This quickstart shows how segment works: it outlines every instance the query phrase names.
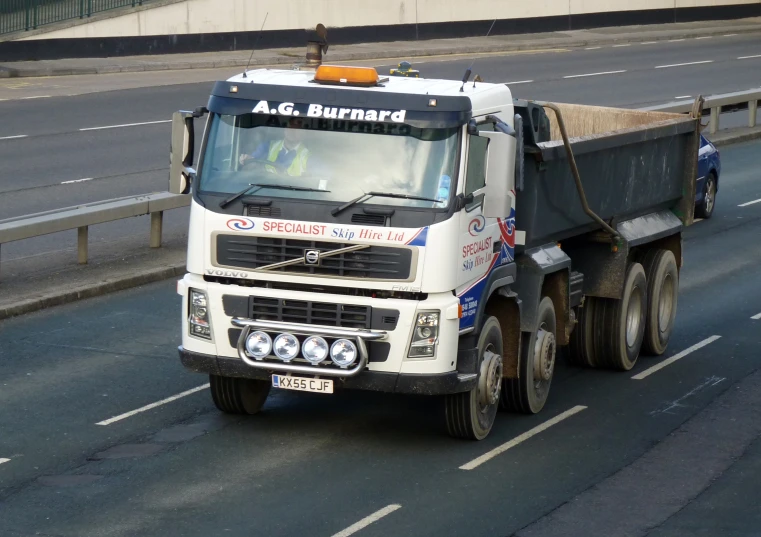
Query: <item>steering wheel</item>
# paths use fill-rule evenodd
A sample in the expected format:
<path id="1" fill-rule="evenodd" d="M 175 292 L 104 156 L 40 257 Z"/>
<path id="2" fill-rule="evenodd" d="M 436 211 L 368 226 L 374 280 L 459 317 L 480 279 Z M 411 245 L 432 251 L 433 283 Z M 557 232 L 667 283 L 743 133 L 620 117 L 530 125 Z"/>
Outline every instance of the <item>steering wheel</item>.
<path id="1" fill-rule="evenodd" d="M 243 162 L 242 167 L 244 168 L 252 164 L 266 165 L 274 167 L 279 174 L 285 174 L 287 169 L 284 165 L 264 159 L 254 158 L 248 158 Z"/>

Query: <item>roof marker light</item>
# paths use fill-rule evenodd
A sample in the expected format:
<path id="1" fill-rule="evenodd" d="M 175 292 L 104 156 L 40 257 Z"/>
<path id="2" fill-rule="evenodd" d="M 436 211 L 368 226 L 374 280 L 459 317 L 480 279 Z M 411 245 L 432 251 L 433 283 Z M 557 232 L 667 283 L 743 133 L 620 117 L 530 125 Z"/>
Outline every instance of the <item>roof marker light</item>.
<path id="1" fill-rule="evenodd" d="M 364 86 L 371 86 L 376 85 L 379 81 L 379 77 L 377 72 L 374 68 L 368 67 L 350 67 L 326 65 L 321 65 L 317 70 L 315 74 L 314 81 L 319 83 L 355 85 Z"/>

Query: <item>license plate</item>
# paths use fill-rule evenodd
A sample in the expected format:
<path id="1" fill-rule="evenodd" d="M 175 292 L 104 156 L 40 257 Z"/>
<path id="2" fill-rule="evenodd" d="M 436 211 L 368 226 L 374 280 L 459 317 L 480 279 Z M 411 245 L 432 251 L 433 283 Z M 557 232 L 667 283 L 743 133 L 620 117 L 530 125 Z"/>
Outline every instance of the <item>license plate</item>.
<path id="1" fill-rule="evenodd" d="M 272 386 L 278 388 L 291 390 L 312 392 L 333 394 L 333 380 L 325 379 L 319 379 L 291 376 L 283 376 L 274 374 L 272 377 Z"/>

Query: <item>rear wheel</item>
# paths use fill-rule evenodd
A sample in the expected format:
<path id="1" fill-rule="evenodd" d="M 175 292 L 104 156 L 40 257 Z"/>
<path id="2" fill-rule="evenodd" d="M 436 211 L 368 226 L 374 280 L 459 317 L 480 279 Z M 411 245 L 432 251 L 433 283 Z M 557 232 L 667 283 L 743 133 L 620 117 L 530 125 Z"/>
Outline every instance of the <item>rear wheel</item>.
<path id="1" fill-rule="evenodd" d="M 220 411 L 231 414 L 246 414 L 250 415 L 257 414 L 265 403 L 271 387 L 269 381 L 227 377 L 222 377 L 215 375 L 210 375 L 210 388 L 214 404 Z"/>
<path id="2" fill-rule="evenodd" d="M 647 317 L 645 333 L 643 344 L 643 352 L 654 355 L 662 355 L 666 350 L 673 328 L 677 307 L 678 285 L 678 271 L 674 255 L 670 250 L 655 249 L 648 252 L 643 262 L 647 280 Z"/>
<path id="3" fill-rule="evenodd" d="M 552 378 L 554 373 L 556 354 L 556 320 L 553 302 L 549 297 L 545 297 L 541 300 L 537 313 L 537 326 L 534 332 L 522 334 L 523 342 L 521 346 L 519 369 L 519 379 L 504 379 L 501 406 L 506 409 L 528 414 L 538 413 L 544 406 L 548 397 Z"/>
<path id="4" fill-rule="evenodd" d="M 596 297 L 588 296 L 585 297 L 583 306 L 578 311 L 578 317 L 576 326 L 572 332 L 567 350 L 570 363 L 574 365 L 586 367 L 596 367 L 595 345 L 596 339 L 594 321 L 595 316 L 594 312 L 600 299 Z"/>
<path id="5" fill-rule="evenodd" d="M 595 309 L 595 324 L 600 327 L 597 355 L 603 363 L 599 364 L 615 369 L 626 371 L 630 370 L 637 361 L 643 341 L 646 321 L 647 301 L 647 282 L 645 272 L 641 264 L 633 262 L 628 268 L 624 284 L 623 295 L 621 299 L 601 299 L 601 307 Z"/>
<path id="6" fill-rule="evenodd" d="M 496 317 L 491 316 L 486 319 L 480 335 L 478 344 L 479 360 L 479 368 L 478 381 L 475 387 L 468 392 L 446 395 L 445 400 L 445 412 L 447 428 L 450 435 L 454 437 L 467 439 L 482 440 L 488 435 L 492 428 L 496 417 L 501 390 L 503 345 L 500 325 Z"/>

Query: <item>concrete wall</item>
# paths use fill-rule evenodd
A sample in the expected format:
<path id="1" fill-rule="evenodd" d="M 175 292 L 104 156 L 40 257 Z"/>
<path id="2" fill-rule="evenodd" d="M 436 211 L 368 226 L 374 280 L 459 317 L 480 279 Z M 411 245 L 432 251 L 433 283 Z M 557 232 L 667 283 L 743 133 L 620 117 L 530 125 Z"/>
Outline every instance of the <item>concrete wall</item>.
<path id="1" fill-rule="evenodd" d="M 761 0 L 455 0 L 186 0 L 117 16 L 105 16 L 100 19 L 62 29 L 22 38 L 22 40 L 199 34 L 258 31 L 267 13 L 265 31 L 314 28 L 319 21 L 329 27 L 353 27 L 502 19 L 502 20 L 647 10 L 671 10 L 683 8 L 714 8 L 718 6 L 758 5 L 761 15 Z"/>

